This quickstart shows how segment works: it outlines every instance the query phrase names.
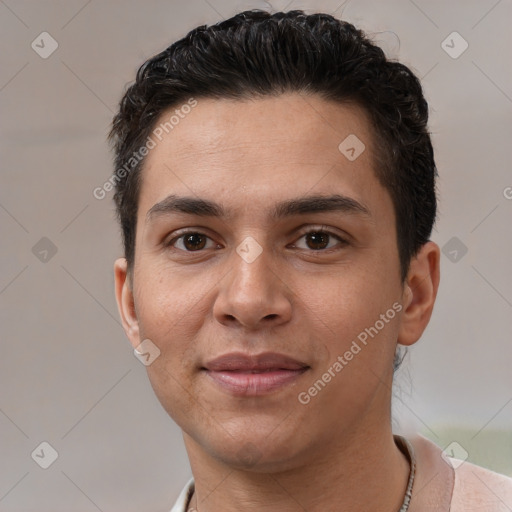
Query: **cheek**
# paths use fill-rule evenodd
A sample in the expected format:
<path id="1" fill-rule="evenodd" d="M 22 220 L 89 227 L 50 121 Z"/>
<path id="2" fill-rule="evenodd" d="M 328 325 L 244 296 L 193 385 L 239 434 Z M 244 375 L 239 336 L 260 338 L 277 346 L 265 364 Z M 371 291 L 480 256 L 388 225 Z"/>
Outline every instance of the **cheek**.
<path id="1" fill-rule="evenodd" d="M 324 294 L 316 291 L 309 293 L 305 311 L 310 320 L 310 324 L 304 326 L 314 337 L 314 343 L 324 345 L 324 355 L 311 376 L 300 391 L 303 400 L 311 400 L 307 406 L 309 412 L 315 411 L 316 416 L 326 415 L 330 418 L 343 418 L 347 424 L 354 422 L 365 414 L 369 405 L 377 394 L 386 393 L 391 383 L 392 374 L 391 370 L 397 335 L 398 316 L 392 305 L 396 303 L 386 283 L 370 279 L 366 273 L 364 279 L 358 279 L 354 276 L 344 279 L 325 281 Z M 333 420 L 332 425 L 334 436 L 340 424 Z M 385 315 L 385 320 L 381 320 L 381 315 Z M 315 323 L 317 329 L 313 329 Z"/>
<path id="2" fill-rule="evenodd" d="M 170 407 L 174 408 L 184 394 L 183 387 L 187 387 L 188 369 L 197 362 L 193 357 L 194 337 L 192 332 L 200 323 L 194 324 L 195 319 L 199 321 L 197 309 L 198 295 L 200 290 L 191 289 L 190 285 L 186 287 L 176 279 L 170 279 L 158 272 L 140 272 L 136 298 L 137 313 L 141 339 L 149 339 L 159 348 L 160 354 L 151 365 L 147 367 L 148 376 L 155 392 L 164 407 L 170 415 L 175 416 Z M 184 400 L 180 407 L 187 407 Z"/>
<path id="3" fill-rule="evenodd" d="M 360 270 L 353 269 L 341 269 L 329 278 L 309 282 L 305 281 L 301 293 L 304 303 L 304 312 L 309 318 L 310 324 L 303 326 L 313 335 L 315 344 L 321 344 L 325 349 L 325 354 L 315 373 L 315 378 L 320 378 L 342 356 L 343 371 L 335 374 L 340 376 L 332 388 L 340 387 L 347 390 L 354 389 L 354 385 L 361 390 L 365 389 L 369 392 L 378 382 L 374 376 L 387 376 L 395 351 L 399 320 L 399 315 L 393 306 L 398 307 L 398 288 L 391 275 L 376 263 Z M 345 399 L 349 401 L 354 397 L 351 391 Z"/>
<path id="4" fill-rule="evenodd" d="M 146 265 L 147 268 L 139 273 L 139 292 L 136 299 L 140 306 L 139 313 L 139 321 L 143 326 L 147 335 L 153 332 L 160 336 L 168 332 L 171 338 L 180 339 L 172 333 L 180 333 L 193 317 L 198 317 L 209 287 L 206 279 L 199 279 L 193 274 Z"/>
<path id="5" fill-rule="evenodd" d="M 139 274 L 139 287 L 136 300 L 139 304 L 138 315 L 141 339 L 149 338 L 160 349 L 160 355 L 146 369 L 152 387 L 159 401 L 168 414 L 180 425 L 184 425 L 188 418 L 203 424 L 207 419 L 197 416 L 205 409 L 194 405 L 199 393 L 195 389 L 196 383 L 192 377 L 192 370 L 198 363 L 197 333 L 204 321 L 205 313 L 201 307 L 205 293 L 205 287 L 193 279 L 186 280 L 175 276 L 171 278 L 169 273 L 149 272 Z"/>
<path id="6" fill-rule="evenodd" d="M 382 288 L 374 275 L 369 275 L 367 271 L 360 271 L 352 267 L 348 268 L 342 267 L 327 275 L 310 279 L 302 277 L 302 281 L 299 291 L 300 298 L 304 303 L 312 319 L 318 319 L 333 336 L 338 336 L 340 340 L 347 339 L 356 334 L 358 329 L 364 328 L 370 320 L 375 321 L 374 317 L 378 317 L 384 298 L 380 295 Z"/>

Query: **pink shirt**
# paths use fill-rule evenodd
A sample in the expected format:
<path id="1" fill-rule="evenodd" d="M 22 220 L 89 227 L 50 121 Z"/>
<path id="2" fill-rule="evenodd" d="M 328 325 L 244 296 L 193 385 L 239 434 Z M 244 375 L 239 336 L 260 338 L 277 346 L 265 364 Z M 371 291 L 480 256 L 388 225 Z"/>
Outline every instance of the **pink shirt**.
<path id="1" fill-rule="evenodd" d="M 408 439 L 414 449 L 416 460 L 416 473 L 408 512 L 512 512 L 512 479 L 479 466 L 457 459 L 443 458 L 441 448 L 423 436 L 419 435 Z M 185 512 L 194 488 L 194 482 L 192 478 L 184 488 L 170 512 Z"/>

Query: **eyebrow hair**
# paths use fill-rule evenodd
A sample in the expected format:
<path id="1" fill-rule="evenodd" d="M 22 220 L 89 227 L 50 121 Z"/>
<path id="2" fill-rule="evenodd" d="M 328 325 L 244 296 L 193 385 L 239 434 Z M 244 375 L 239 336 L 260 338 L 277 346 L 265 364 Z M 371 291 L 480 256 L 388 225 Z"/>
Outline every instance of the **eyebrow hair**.
<path id="1" fill-rule="evenodd" d="M 334 211 L 371 217 L 370 210 L 365 206 L 356 200 L 346 196 L 336 194 L 331 196 L 319 195 L 309 196 L 286 200 L 275 205 L 270 213 L 270 217 L 275 220 L 295 215 Z M 182 197 L 175 195 L 170 195 L 154 205 L 146 214 L 146 222 L 150 221 L 153 217 L 175 213 L 181 213 L 209 217 L 230 218 L 223 206 L 210 200 L 192 197 Z"/>

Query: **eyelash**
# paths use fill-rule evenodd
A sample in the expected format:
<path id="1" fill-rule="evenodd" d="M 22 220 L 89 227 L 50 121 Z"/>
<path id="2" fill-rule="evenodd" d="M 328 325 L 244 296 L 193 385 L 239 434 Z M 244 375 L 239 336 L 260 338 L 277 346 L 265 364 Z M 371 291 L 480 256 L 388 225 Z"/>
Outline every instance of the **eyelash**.
<path id="1" fill-rule="evenodd" d="M 211 239 L 209 236 L 199 231 L 193 230 L 189 230 L 182 233 L 165 244 L 166 247 L 175 250 L 188 253 L 198 253 L 203 251 L 206 249 L 200 249 L 196 251 L 190 251 L 182 249 L 177 249 L 172 245 L 179 240 L 182 239 L 188 235 L 193 234 L 199 235 Z M 301 234 L 299 239 L 313 233 L 327 235 L 334 238 L 338 240 L 340 246 L 346 246 L 349 242 L 343 238 L 336 234 L 330 231 L 326 230 L 322 228 L 313 228 Z M 316 253 L 333 251 L 331 250 L 336 249 L 332 247 L 330 248 L 320 249 L 315 250 L 310 248 L 310 251 Z M 308 250 L 306 249 L 300 249 L 303 250 Z"/>

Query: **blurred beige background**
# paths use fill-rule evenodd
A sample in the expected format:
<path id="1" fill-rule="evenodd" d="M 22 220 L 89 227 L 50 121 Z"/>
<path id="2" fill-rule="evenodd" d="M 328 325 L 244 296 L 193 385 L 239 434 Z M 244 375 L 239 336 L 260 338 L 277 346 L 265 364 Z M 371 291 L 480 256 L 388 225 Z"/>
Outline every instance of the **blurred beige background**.
<path id="1" fill-rule="evenodd" d="M 0 292 L 1 336 L 0 383 L 0 511 L 168 511 L 190 474 L 180 431 L 161 408 L 146 377 L 145 367 L 136 359 L 119 323 L 113 292 L 113 260 L 122 253 L 111 194 L 99 201 L 92 194 L 112 173 L 111 156 L 105 140 L 114 111 L 124 89 L 142 62 L 199 24 L 213 23 L 248 8 L 297 9 L 334 13 L 368 31 L 389 53 L 414 69 L 422 79 L 431 109 L 431 126 L 439 171 L 440 212 L 433 238 L 443 249 L 441 287 L 432 322 L 422 340 L 413 348 L 397 378 L 394 411 L 397 432 L 419 431 L 444 448 L 454 441 L 458 456 L 512 476 L 512 230 L 512 184 L 511 147 L 512 107 L 511 38 L 512 1 L 477 0 L 308 1 L 249 2 L 221 0 L 157 1 L 43 0 L 0 0 L 0 54 L 1 162 L 0 213 L 1 245 Z M 41 449 L 46 458 L 59 455 L 50 467 L 42 469 Z"/>

